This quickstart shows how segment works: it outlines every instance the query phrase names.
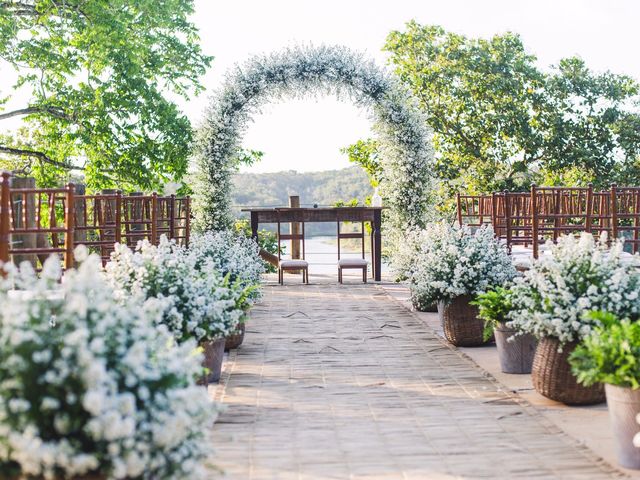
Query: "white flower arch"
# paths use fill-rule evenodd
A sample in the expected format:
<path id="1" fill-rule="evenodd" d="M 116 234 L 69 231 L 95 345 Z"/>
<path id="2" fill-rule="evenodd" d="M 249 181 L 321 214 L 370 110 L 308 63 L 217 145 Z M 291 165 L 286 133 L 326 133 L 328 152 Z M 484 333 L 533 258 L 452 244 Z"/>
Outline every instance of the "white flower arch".
<path id="1" fill-rule="evenodd" d="M 430 170 L 433 157 L 430 132 L 410 93 L 391 75 L 360 54 L 343 47 L 296 47 L 266 56 L 254 56 L 246 64 L 236 67 L 229 72 L 222 87 L 212 97 L 204 122 L 198 133 L 195 153 L 197 169 L 194 192 L 194 205 L 197 227 L 206 230 L 220 230 L 230 226 L 230 204 L 231 176 L 235 169 L 234 160 L 241 146 L 242 137 L 252 117 L 264 103 L 287 97 L 321 93 L 350 98 L 356 105 L 368 107 L 372 113 L 374 130 L 380 142 L 383 167 L 380 192 L 388 209 L 386 216 L 387 227 L 398 233 L 411 226 L 423 224 L 429 203 L 431 177 Z"/>

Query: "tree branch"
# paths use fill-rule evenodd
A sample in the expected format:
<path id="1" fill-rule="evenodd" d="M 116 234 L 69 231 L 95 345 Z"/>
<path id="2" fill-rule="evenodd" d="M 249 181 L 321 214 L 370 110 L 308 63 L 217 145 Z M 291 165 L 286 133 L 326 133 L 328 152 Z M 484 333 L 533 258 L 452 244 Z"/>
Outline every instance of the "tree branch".
<path id="1" fill-rule="evenodd" d="M 52 107 L 33 106 L 4 113 L 0 113 L 0 120 L 11 118 L 17 116 L 23 116 L 32 114 L 37 113 L 46 113 L 54 117 L 70 121 L 73 119 L 71 117 L 60 110 Z"/>
<path id="2" fill-rule="evenodd" d="M 82 171 L 86 168 L 71 165 L 51 159 L 49 156 L 42 152 L 32 150 L 9 147 L 0 145 L 0 153 L 4 153 L 9 155 L 20 156 L 25 156 L 35 158 L 48 164 L 67 170 L 78 170 Z"/>

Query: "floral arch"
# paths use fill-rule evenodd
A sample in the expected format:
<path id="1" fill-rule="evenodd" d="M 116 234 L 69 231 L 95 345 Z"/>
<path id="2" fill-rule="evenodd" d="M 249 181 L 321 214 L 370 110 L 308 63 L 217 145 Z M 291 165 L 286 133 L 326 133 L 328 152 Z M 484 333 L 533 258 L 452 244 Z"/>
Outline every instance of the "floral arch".
<path id="1" fill-rule="evenodd" d="M 341 98 L 349 98 L 358 106 L 368 107 L 372 114 L 373 128 L 380 143 L 383 168 L 380 190 L 385 206 L 387 227 L 398 233 L 411 226 L 423 224 L 428 207 L 431 181 L 430 168 L 433 157 L 430 132 L 413 98 L 394 77 L 360 54 L 343 47 L 296 47 L 269 55 L 252 57 L 246 64 L 236 67 L 229 72 L 222 86 L 213 96 L 197 138 L 194 206 L 197 226 L 205 230 L 219 230 L 229 227 L 231 222 L 230 207 L 231 176 L 236 166 L 234 160 L 241 146 L 242 137 L 253 115 L 266 102 L 311 94 L 334 94 Z"/>

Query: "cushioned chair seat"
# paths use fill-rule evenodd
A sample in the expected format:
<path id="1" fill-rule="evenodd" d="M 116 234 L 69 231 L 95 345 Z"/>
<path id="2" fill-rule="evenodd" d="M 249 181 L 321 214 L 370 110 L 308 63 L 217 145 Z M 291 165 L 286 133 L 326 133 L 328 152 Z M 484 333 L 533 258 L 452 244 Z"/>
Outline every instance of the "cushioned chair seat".
<path id="1" fill-rule="evenodd" d="M 340 259 L 338 262 L 339 267 L 345 268 L 354 267 L 360 267 L 364 268 L 368 265 L 368 261 L 364 259 L 358 258 L 351 258 L 347 259 Z"/>
<path id="2" fill-rule="evenodd" d="M 305 260 L 293 259 L 289 259 L 291 260 L 280 260 L 279 264 L 281 268 L 304 268 L 308 267 L 308 262 Z"/>

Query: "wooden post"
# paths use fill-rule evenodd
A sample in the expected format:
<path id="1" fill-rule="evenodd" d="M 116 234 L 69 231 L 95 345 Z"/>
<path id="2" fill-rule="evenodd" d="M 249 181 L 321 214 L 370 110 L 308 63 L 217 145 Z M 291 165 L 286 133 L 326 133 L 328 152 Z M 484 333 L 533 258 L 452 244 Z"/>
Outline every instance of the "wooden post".
<path id="1" fill-rule="evenodd" d="M 140 232 L 145 231 L 144 218 L 144 199 L 132 199 L 124 208 L 126 211 L 124 217 L 130 222 L 140 221 L 140 223 L 130 223 L 125 226 L 126 244 L 131 247 L 135 247 L 138 241 L 144 238 Z M 145 194 L 142 192 L 131 192 L 128 197 L 140 197 Z"/>
<path id="2" fill-rule="evenodd" d="M 291 241 L 291 259 L 300 259 L 300 240 L 293 238 Z M 289 195 L 289 208 L 300 208 L 300 197 L 296 195 Z M 292 235 L 301 235 L 300 223 L 296 222 L 290 222 L 290 231 Z M 301 272 L 298 270 L 293 270 L 292 273 L 297 274 Z"/>
<path id="3" fill-rule="evenodd" d="M 505 234 L 508 251 L 511 252 L 512 248 L 512 240 L 511 217 L 511 211 L 510 198 L 506 189 L 503 193 L 504 197 L 504 206 L 505 228 Z"/>
<path id="4" fill-rule="evenodd" d="M 532 184 L 531 189 L 531 225 L 533 253 L 533 257 L 537 259 L 539 255 L 538 220 L 537 201 L 537 188 L 535 184 Z"/>
<path id="5" fill-rule="evenodd" d="M 153 191 L 151 201 L 151 238 L 150 240 L 153 245 L 158 245 L 158 236 L 157 232 L 158 224 L 158 215 L 157 206 L 158 208 L 157 199 L 157 193 Z"/>
<path id="6" fill-rule="evenodd" d="M 458 191 L 456 195 L 457 207 L 457 214 L 459 226 L 463 225 L 462 213 L 461 206 L 461 201 L 460 194 Z"/>
<path id="7" fill-rule="evenodd" d="M 102 214 L 101 231 L 101 240 L 110 242 L 109 244 L 101 246 L 101 257 L 104 259 L 108 259 L 113 249 L 113 245 L 116 241 L 116 210 L 117 208 L 115 199 L 101 199 Z M 118 193 L 118 190 L 114 189 L 103 189 L 100 194 L 107 195 L 114 195 Z"/>
<path id="8" fill-rule="evenodd" d="M 115 243 L 122 243 L 122 194 L 119 190 L 116 193 L 114 219 L 114 237 Z"/>
<path id="9" fill-rule="evenodd" d="M 291 241 L 291 259 L 300 259 L 300 240 L 295 239 Z M 299 196 L 289 196 L 289 208 L 300 208 L 300 200 Z M 300 223 L 296 222 L 292 222 L 290 225 L 290 230 L 292 235 L 298 235 L 301 233 L 300 228 Z"/>
<path id="10" fill-rule="evenodd" d="M 13 189 L 34 189 L 36 185 L 35 178 L 29 177 L 11 177 L 10 182 L 12 190 L 11 197 L 11 205 L 13 216 L 13 227 L 23 229 L 31 229 L 35 228 L 35 221 L 36 195 L 33 193 L 15 193 Z M 21 234 L 13 234 L 10 239 L 17 248 L 36 248 L 37 244 L 37 233 L 23 233 Z M 37 262 L 37 256 L 34 254 L 15 254 L 12 257 L 13 262 L 18 265 L 25 261 L 30 262 L 35 269 Z"/>
<path id="11" fill-rule="evenodd" d="M 64 262 L 65 269 L 71 269 L 74 265 L 74 249 L 75 229 L 74 225 L 75 209 L 75 187 L 73 183 L 69 183 L 66 188 L 65 214 L 64 219 L 65 223 Z"/>
<path id="12" fill-rule="evenodd" d="M 175 194 L 171 194 L 169 202 L 169 238 L 174 240 L 175 236 Z"/>
<path id="13" fill-rule="evenodd" d="M 617 193 L 617 187 L 616 183 L 611 185 L 610 196 L 611 220 L 611 238 L 607 241 L 611 242 L 616 240 L 618 236 L 618 230 Z"/>
<path id="14" fill-rule="evenodd" d="M 75 245 L 85 244 L 87 240 L 87 232 L 84 228 L 80 229 L 78 227 L 87 227 L 87 203 L 86 199 L 77 197 L 83 197 L 86 193 L 86 186 L 83 184 L 75 184 L 74 197 L 74 230 L 75 228 L 74 239 Z"/>
<path id="15" fill-rule="evenodd" d="M 189 246 L 190 232 L 190 222 L 191 218 L 190 205 L 190 196 L 185 198 L 184 206 L 185 210 L 184 214 L 185 218 L 185 228 L 184 232 L 185 232 L 184 246 L 187 247 Z M 257 232 L 256 237 L 257 239 Z"/>
<path id="16" fill-rule="evenodd" d="M 381 281 L 381 269 L 382 257 L 381 234 L 382 211 L 379 207 L 374 210 L 373 233 L 372 231 L 374 242 L 374 251 L 373 266 L 374 270 L 373 273 L 375 281 Z"/>
<path id="17" fill-rule="evenodd" d="M 10 174 L 7 172 L 3 172 L 0 187 L 0 262 L 5 263 L 9 262 L 10 230 Z M 7 274 L 2 269 L 2 275 L 4 276 Z"/>

